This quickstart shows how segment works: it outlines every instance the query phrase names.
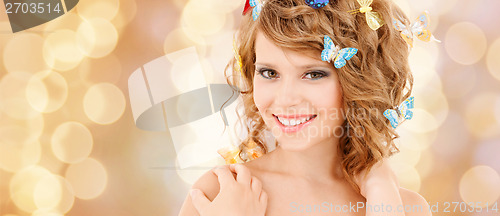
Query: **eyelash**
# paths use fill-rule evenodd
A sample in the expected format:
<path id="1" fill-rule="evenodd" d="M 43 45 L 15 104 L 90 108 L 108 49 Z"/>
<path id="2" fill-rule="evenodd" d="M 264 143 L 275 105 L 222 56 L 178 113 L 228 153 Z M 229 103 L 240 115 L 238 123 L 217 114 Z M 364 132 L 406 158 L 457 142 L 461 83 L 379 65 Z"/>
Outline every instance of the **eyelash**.
<path id="1" fill-rule="evenodd" d="M 303 77 L 313 74 L 319 74 L 320 76 L 321 77 L 313 78 L 307 78 L 311 80 L 317 80 L 326 77 L 328 77 L 328 73 L 321 71 L 310 71 L 312 72 L 307 72 Z M 273 72 L 277 74 L 277 72 L 275 70 L 264 68 L 257 70 L 258 74 L 261 76 L 266 79 L 274 79 L 274 78 L 267 76 L 269 75 L 263 75 L 267 72 Z M 278 77 L 279 79 L 279 76 Z"/>

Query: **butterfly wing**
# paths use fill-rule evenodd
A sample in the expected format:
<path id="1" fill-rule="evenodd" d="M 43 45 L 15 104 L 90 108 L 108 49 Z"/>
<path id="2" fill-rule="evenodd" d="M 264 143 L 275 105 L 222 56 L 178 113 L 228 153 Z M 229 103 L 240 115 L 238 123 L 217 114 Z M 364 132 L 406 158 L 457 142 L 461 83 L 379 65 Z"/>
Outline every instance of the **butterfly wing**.
<path id="1" fill-rule="evenodd" d="M 251 7 L 254 7 L 260 4 L 260 0 L 249 0 L 249 3 Z"/>
<path id="2" fill-rule="evenodd" d="M 322 61 L 326 61 L 330 62 L 331 61 L 334 49 L 334 44 L 332 40 L 329 36 L 325 35 L 324 38 L 324 48 L 321 54 Z"/>
<path id="3" fill-rule="evenodd" d="M 361 6 L 362 7 L 368 7 L 372 4 L 373 0 L 357 0 L 357 1 Z"/>
<path id="4" fill-rule="evenodd" d="M 377 12 L 370 11 L 365 13 L 366 19 L 368 25 L 372 30 L 376 30 L 382 26 L 383 26 L 384 22 L 381 17 L 379 13 Z"/>
<path id="5" fill-rule="evenodd" d="M 343 48 L 345 49 L 341 49 L 335 58 L 334 65 L 336 68 L 340 68 L 346 65 L 346 61 L 351 59 L 357 52 L 358 50 L 355 48 Z"/>
<path id="6" fill-rule="evenodd" d="M 329 3 L 329 0 L 305 0 L 306 4 L 313 8 L 317 9 L 321 8 L 325 6 Z"/>
<path id="7" fill-rule="evenodd" d="M 410 97 L 404 101 L 403 102 L 398 108 L 404 119 L 410 120 L 413 116 L 413 112 L 410 109 L 414 108 L 414 96 Z"/>
<path id="8" fill-rule="evenodd" d="M 398 115 L 396 111 L 392 109 L 388 109 L 384 111 L 383 115 L 389 120 L 392 127 L 395 128 L 397 127 L 399 123 L 398 119 Z"/>
<path id="9" fill-rule="evenodd" d="M 393 18 L 392 17 L 393 27 L 398 31 L 400 31 L 400 35 L 409 46 L 412 47 L 413 41 L 413 34 L 407 25 L 403 24 L 400 20 Z"/>
<path id="10" fill-rule="evenodd" d="M 239 157 L 240 150 L 238 147 L 232 146 L 227 146 L 229 147 L 225 147 L 218 150 L 217 151 L 224 159 L 226 162 L 226 164 L 232 164 L 241 162 L 241 160 Z"/>
<path id="11" fill-rule="evenodd" d="M 262 9 L 262 2 L 261 4 L 260 0 L 250 0 L 250 4 L 253 8 L 254 7 L 252 11 L 252 16 L 254 21 L 257 20 L 258 16 L 259 16 Z"/>
<path id="12" fill-rule="evenodd" d="M 429 42 L 431 39 L 432 34 L 431 33 L 427 28 L 428 25 L 430 20 L 429 17 L 429 15 L 425 12 L 423 12 L 415 21 L 412 25 L 411 28 L 412 33 L 419 39 L 425 42 Z"/>

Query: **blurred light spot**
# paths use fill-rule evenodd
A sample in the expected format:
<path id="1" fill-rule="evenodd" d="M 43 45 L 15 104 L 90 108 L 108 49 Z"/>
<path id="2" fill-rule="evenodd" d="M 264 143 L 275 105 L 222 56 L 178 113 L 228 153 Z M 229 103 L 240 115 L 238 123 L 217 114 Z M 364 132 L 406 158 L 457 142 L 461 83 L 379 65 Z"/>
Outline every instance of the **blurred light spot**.
<path id="1" fill-rule="evenodd" d="M 34 201 L 37 208 L 51 209 L 57 206 L 61 200 L 62 194 L 62 187 L 58 179 L 53 175 L 48 175 L 41 179 L 36 185 L 34 191 Z"/>
<path id="2" fill-rule="evenodd" d="M 424 43 L 416 45 L 415 46 L 411 51 L 410 54 L 409 59 L 410 65 L 414 67 L 417 66 L 421 65 L 425 65 L 431 68 L 435 68 L 436 64 L 439 59 L 439 51 L 435 42 L 432 43 Z M 428 74 L 431 73 L 435 73 L 435 69 L 430 71 L 422 71 Z"/>
<path id="3" fill-rule="evenodd" d="M 66 101 L 68 93 L 68 86 L 63 76 L 58 73 L 50 71 L 43 71 L 37 73 L 31 77 L 27 85 L 26 90 L 26 97 L 29 103 L 33 108 L 39 112 L 46 113 L 54 112 L 60 108 Z"/>
<path id="4" fill-rule="evenodd" d="M 223 27 L 226 21 L 226 14 L 213 5 L 211 1 L 199 0 L 190 0 L 187 4 L 182 13 L 181 20 L 181 24 L 182 26 L 191 30 L 201 35 L 212 35 L 220 31 Z"/>
<path id="5" fill-rule="evenodd" d="M 426 110 L 418 108 L 414 108 L 413 110 L 412 108 L 413 114 L 413 118 L 410 120 L 405 121 L 401 126 L 401 127 L 409 130 L 414 132 L 423 133 L 429 132 L 435 130 L 439 127 L 439 123 L 433 115 Z"/>
<path id="6" fill-rule="evenodd" d="M 120 0 L 120 6 L 117 14 L 113 20 L 111 20 L 111 23 L 116 27 L 119 32 L 124 29 L 124 27 L 128 24 L 136 17 L 137 11 L 137 4 L 135 0 Z"/>
<path id="7" fill-rule="evenodd" d="M 478 72 L 476 71 L 474 66 L 466 66 L 455 64 L 445 65 L 446 68 L 442 71 L 442 79 L 444 88 L 443 89 L 447 98 L 453 99 L 457 99 L 462 97 L 471 91 L 476 84 L 477 76 Z"/>
<path id="8" fill-rule="evenodd" d="M 108 83 L 101 83 L 92 86 L 88 90 L 85 95 L 83 100 L 84 110 L 89 119 L 99 124 L 110 124 L 116 121 L 121 117 L 124 112 L 125 108 L 125 98 L 122 92 L 119 88 L 112 84 Z"/>
<path id="9" fill-rule="evenodd" d="M 243 1 L 233 1 L 219 0 L 215 0 L 210 2 L 213 6 L 214 7 L 221 12 L 227 13 L 231 13 L 235 10 L 244 8 L 243 7 L 245 2 Z M 237 12 L 241 13 L 240 11 Z"/>
<path id="10" fill-rule="evenodd" d="M 17 34 L 8 41 L 3 51 L 3 61 L 4 65 L 8 72 L 31 72 L 35 73 L 39 71 L 45 70 L 49 68 L 42 57 L 43 43 L 43 38 L 36 34 L 19 32 L 21 33 Z"/>
<path id="11" fill-rule="evenodd" d="M 43 50 L 43 56 L 46 63 L 50 67 L 59 71 L 67 71 L 72 69 L 79 65 L 84 57 L 84 55 L 80 49 L 79 50 L 78 45 L 76 42 L 76 35 L 75 31 L 70 30 L 66 29 L 61 29 L 63 30 L 58 30 L 48 35 L 44 43 Z"/>
<path id="12" fill-rule="evenodd" d="M 485 53 L 487 46 L 486 38 L 482 30 L 476 25 L 472 23 L 468 22 L 462 22 L 453 25 L 448 29 L 444 43 L 447 52 L 451 59 L 452 59 L 458 63 L 465 65 L 469 65 L 473 64 L 477 62 L 482 58 Z"/>
<path id="13" fill-rule="evenodd" d="M 400 145 L 404 145 L 406 149 L 407 148 L 414 151 L 421 151 L 419 152 L 426 150 L 434 141 L 436 137 L 436 130 L 424 133 L 415 132 L 404 128 L 404 126 L 403 125 L 401 129 L 398 128 L 398 133 L 401 137 L 396 140 L 399 140 L 397 144 Z"/>
<path id="14" fill-rule="evenodd" d="M 74 197 L 73 190 L 68 182 L 63 177 L 56 175 L 48 175 L 43 178 L 39 181 L 35 187 L 34 194 L 34 199 L 36 206 L 40 209 L 32 213 L 34 215 L 58 215 L 66 213 L 72 208 L 74 201 Z M 39 211 L 44 210 L 46 211 Z"/>
<path id="15" fill-rule="evenodd" d="M 196 46 L 197 51 L 200 56 L 204 56 L 207 51 L 206 44 L 206 43 L 203 37 L 198 37 L 194 40 L 187 36 L 186 32 L 181 29 L 174 29 L 169 33 L 165 39 L 163 46 L 164 50 L 164 53 L 167 54 L 183 49 L 193 46 Z"/>
<path id="16" fill-rule="evenodd" d="M 467 171 L 461 178 L 460 183 L 459 189 L 461 198 L 467 203 L 471 202 L 482 207 L 486 207 L 486 202 L 490 205 L 494 204 L 500 196 L 500 177 L 496 171 L 491 168 L 487 166 L 475 166 Z"/>
<path id="17" fill-rule="evenodd" d="M 408 1 L 409 0 L 393 0 L 393 1 L 396 5 L 400 7 L 401 11 L 402 9 L 403 11 L 406 15 L 410 15 L 411 14 L 411 10 L 410 5 Z"/>
<path id="18" fill-rule="evenodd" d="M 205 86 L 207 82 L 206 82 L 203 69 L 201 65 L 200 59 L 197 55 L 197 53 L 193 53 L 188 50 L 177 53 L 172 53 L 167 56 L 173 64 L 170 75 L 171 80 L 174 80 L 175 87 L 181 92 L 187 92 L 191 89 L 196 89 L 201 86 Z"/>
<path id="19" fill-rule="evenodd" d="M 435 7 L 433 11 L 437 12 L 436 13 L 435 15 L 443 15 L 451 11 L 455 6 L 457 2 L 457 0 L 441 0 L 439 1 L 432 1 L 435 3 Z"/>
<path id="20" fill-rule="evenodd" d="M 60 30 L 70 30 L 74 32 L 76 32 L 78 28 L 78 27 L 83 20 L 73 9 L 69 12 L 64 14 L 64 18 L 60 19 L 56 19 L 52 20 L 44 25 L 44 36 L 48 36 Z"/>
<path id="21" fill-rule="evenodd" d="M 421 179 L 419 174 L 416 169 L 412 166 L 408 164 L 399 162 L 397 163 L 393 163 L 391 162 L 390 164 L 398 178 L 401 187 L 417 192 L 420 190 L 421 184 Z"/>
<path id="22" fill-rule="evenodd" d="M 9 127 L 3 126 L 0 130 L 0 168 L 6 171 L 11 172 L 16 172 L 22 169 L 38 163 L 41 157 L 41 148 L 40 144 L 37 139 L 30 138 L 29 133 L 30 131 L 20 126 L 10 126 Z"/>
<path id="23" fill-rule="evenodd" d="M 447 116 L 449 111 L 449 107 L 447 99 L 439 87 L 435 87 L 434 85 L 429 85 L 425 88 L 419 88 L 417 91 L 416 89 L 414 94 L 416 98 L 415 101 L 415 106 L 426 111 L 433 116 L 437 124 L 435 128 L 428 128 L 431 129 L 436 129 L 443 123 Z"/>
<path id="24" fill-rule="evenodd" d="M 500 140 L 496 138 L 493 138 L 493 139 L 482 142 L 478 145 L 475 153 L 474 154 L 474 164 L 477 165 L 485 165 L 489 166 L 498 172 L 500 172 L 500 158 L 498 154 L 500 153 Z"/>
<path id="25" fill-rule="evenodd" d="M 113 53 L 105 57 L 96 59 L 85 59 L 79 67 L 79 73 L 81 80 L 85 81 L 89 85 L 97 83 L 105 82 L 114 83 L 118 83 L 121 77 L 122 67 L 120 60 Z M 105 71 L 105 73 L 102 72 Z"/>
<path id="26" fill-rule="evenodd" d="M 117 31 L 113 25 L 108 21 L 104 19 L 100 18 L 92 18 L 81 23 L 77 31 L 76 41 L 80 49 L 86 55 L 93 58 L 98 58 L 103 57 L 107 55 L 115 49 L 118 39 L 118 35 Z"/>
<path id="27" fill-rule="evenodd" d="M 394 163 L 403 163 L 407 164 L 411 166 L 414 166 L 419 162 L 420 158 L 420 151 L 415 150 L 410 148 L 406 146 L 404 140 L 400 139 L 396 139 L 395 143 L 396 142 L 400 152 L 390 157 L 390 160 Z"/>
<path id="28" fill-rule="evenodd" d="M 500 56 L 500 38 L 497 38 L 490 47 L 487 56 L 487 64 L 488 70 L 493 77 L 500 81 L 500 60 L 499 62 Z"/>
<path id="29" fill-rule="evenodd" d="M 31 107 L 26 98 L 26 89 L 28 82 L 32 75 L 28 73 L 24 72 L 12 72 L 14 73 L 9 73 L 2 77 L 2 79 L 0 82 L 0 100 L 3 103 L 0 103 L 0 108 L 4 113 L 13 118 L 22 120 L 25 119 L 31 119 L 37 116 L 39 113 Z"/>
<path id="30" fill-rule="evenodd" d="M 80 162 L 87 158 L 90 154 L 92 150 L 93 144 L 93 140 L 91 132 L 83 125 L 78 122 L 65 122 L 57 127 L 55 131 L 52 136 L 51 143 L 52 150 L 57 158 L 62 161 L 68 163 L 75 163 Z"/>
<path id="31" fill-rule="evenodd" d="M 88 158 L 84 160 L 84 161 L 70 165 L 66 171 L 65 177 L 70 184 L 74 190 L 75 196 L 81 199 L 92 199 L 97 197 L 103 192 L 106 187 L 108 179 L 107 173 L 105 167 L 101 163 L 96 160 L 92 158 Z"/>
<path id="32" fill-rule="evenodd" d="M 488 138 L 496 136 L 500 134 L 500 124 L 497 123 L 495 117 L 495 105 L 497 98 L 497 93 L 483 93 L 476 96 L 466 104 L 466 113 L 465 113 L 467 125 L 470 132 L 476 136 L 483 138 Z"/>
<path id="33" fill-rule="evenodd" d="M 207 83 L 226 83 L 226 79 L 224 75 L 224 71 L 227 65 L 232 58 L 234 58 L 232 43 L 227 42 L 232 41 L 235 33 L 234 31 L 225 31 L 227 32 L 220 33 L 216 40 L 210 44 L 210 52 L 207 60 L 204 61 L 207 65 L 210 64 L 213 72 L 211 76 L 207 76 Z M 231 69 L 228 69 L 227 74 L 230 75 L 231 73 Z"/>
<path id="34" fill-rule="evenodd" d="M 10 196 L 12 200 L 17 207 L 23 211 L 30 213 L 37 209 L 34 200 L 34 194 L 35 188 L 39 181 L 45 177 L 52 175 L 49 171 L 42 167 L 38 166 L 30 166 L 20 171 L 14 175 L 10 181 L 9 188 Z"/>
<path id="35" fill-rule="evenodd" d="M 433 143 L 432 147 L 438 156 L 450 162 L 457 162 L 461 160 L 463 154 L 466 154 L 467 147 L 470 142 L 470 134 L 462 117 L 458 113 L 454 112 L 450 112 L 447 118 L 444 122 L 442 126 L 443 130 L 438 133 L 436 141 Z"/>
<path id="36" fill-rule="evenodd" d="M 87 1 L 82 1 L 77 4 L 76 8 L 79 14 L 84 20 L 88 20 L 94 18 L 101 18 L 110 21 L 115 17 L 119 10 L 120 4 L 119 0 L 85 0 Z"/>
<path id="37" fill-rule="evenodd" d="M 415 167 L 420 175 L 422 179 L 424 179 L 428 176 L 430 175 L 434 168 L 435 163 L 434 160 L 434 155 L 431 150 L 426 150 L 422 152 L 421 155 L 420 159 L 418 163 Z"/>
<path id="38" fill-rule="evenodd" d="M 434 69 L 428 65 L 424 64 L 416 63 L 410 63 L 410 67 L 413 75 L 414 80 L 413 89 L 415 91 L 420 91 L 421 89 L 425 89 L 429 87 L 430 86 L 434 88 L 434 89 L 438 89 L 440 90 L 442 89 L 442 85 L 441 80 L 435 69 Z"/>

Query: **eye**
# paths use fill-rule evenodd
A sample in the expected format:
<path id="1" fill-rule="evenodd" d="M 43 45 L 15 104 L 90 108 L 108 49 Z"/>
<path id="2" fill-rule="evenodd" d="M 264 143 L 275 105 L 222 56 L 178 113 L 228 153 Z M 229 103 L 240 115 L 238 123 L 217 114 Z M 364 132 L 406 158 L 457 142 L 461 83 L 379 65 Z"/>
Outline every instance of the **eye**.
<path id="1" fill-rule="evenodd" d="M 314 72 L 309 72 L 304 75 L 304 78 L 313 80 L 320 79 L 324 77 L 326 77 L 329 75 L 325 72 L 321 71 L 312 71 Z"/>
<path id="2" fill-rule="evenodd" d="M 274 79 L 279 78 L 278 73 L 275 71 L 271 69 L 262 68 L 257 71 L 261 76 L 267 79 Z"/>

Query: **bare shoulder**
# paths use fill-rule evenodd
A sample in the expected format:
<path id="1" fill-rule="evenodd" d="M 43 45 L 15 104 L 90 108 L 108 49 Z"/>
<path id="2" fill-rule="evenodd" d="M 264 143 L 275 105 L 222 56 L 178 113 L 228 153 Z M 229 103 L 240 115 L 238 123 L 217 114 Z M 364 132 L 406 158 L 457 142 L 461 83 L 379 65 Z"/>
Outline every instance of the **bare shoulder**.
<path id="1" fill-rule="evenodd" d="M 400 193 L 401 198 L 406 211 L 405 210 L 405 215 L 410 216 L 428 216 L 432 215 L 430 210 L 429 209 L 429 205 L 425 198 L 423 197 L 419 194 L 413 191 L 400 187 L 399 191 Z"/>
<path id="2" fill-rule="evenodd" d="M 206 172 L 192 185 L 191 189 L 200 189 L 211 202 L 219 193 L 220 187 L 217 175 L 213 172 L 213 168 Z M 195 216 L 199 215 L 192 203 L 191 198 L 188 193 L 180 211 L 179 216 Z M 221 165 L 226 167 L 230 165 L 228 165 Z"/>

